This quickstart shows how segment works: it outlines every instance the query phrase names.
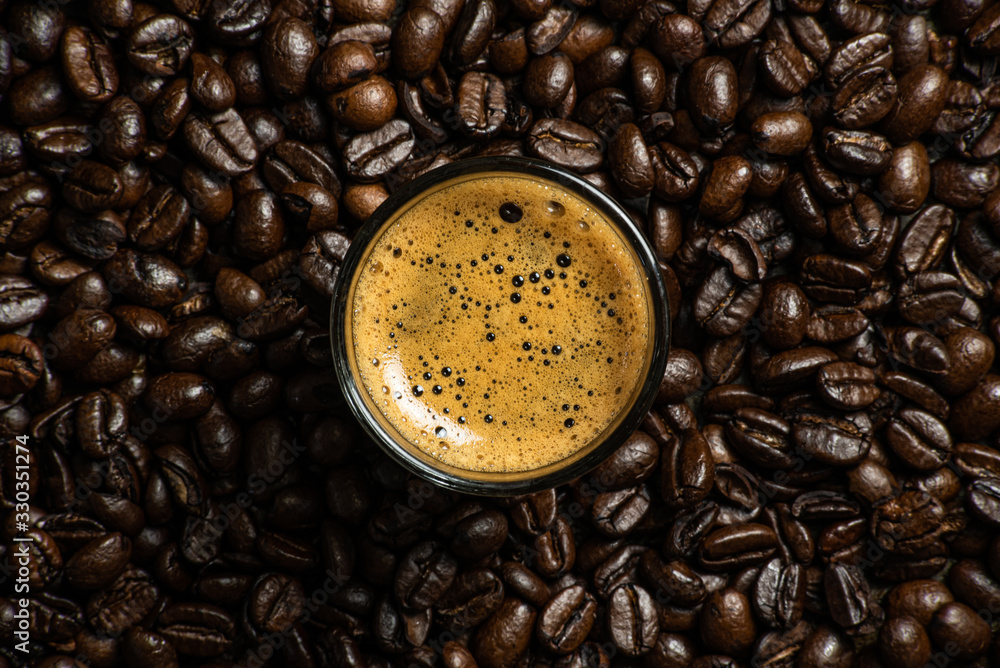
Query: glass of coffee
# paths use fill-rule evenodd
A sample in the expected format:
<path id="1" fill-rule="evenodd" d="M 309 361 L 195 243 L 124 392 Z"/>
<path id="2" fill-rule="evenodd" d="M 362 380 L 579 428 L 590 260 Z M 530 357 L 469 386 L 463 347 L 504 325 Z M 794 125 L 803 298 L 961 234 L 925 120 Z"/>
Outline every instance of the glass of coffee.
<path id="1" fill-rule="evenodd" d="M 333 354 L 341 388 L 351 408 L 371 437 L 399 464 L 436 484 L 463 492 L 488 495 L 522 494 L 556 485 L 582 475 L 612 453 L 638 427 L 656 395 L 666 365 L 669 333 L 666 293 L 654 253 L 627 213 L 615 201 L 575 174 L 545 163 L 519 158 L 498 157 L 458 161 L 417 178 L 390 196 L 359 230 L 342 265 L 331 316 Z"/>

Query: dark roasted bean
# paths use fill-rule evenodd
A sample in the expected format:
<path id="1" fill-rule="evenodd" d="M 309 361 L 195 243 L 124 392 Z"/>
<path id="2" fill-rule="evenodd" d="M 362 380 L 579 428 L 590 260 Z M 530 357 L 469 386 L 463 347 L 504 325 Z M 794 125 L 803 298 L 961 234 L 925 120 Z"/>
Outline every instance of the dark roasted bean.
<path id="1" fill-rule="evenodd" d="M 528 151 L 534 156 L 551 161 L 580 173 L 590 172 L 601 166 L 603 160 L 602 149 L 603 142 L 599 136 L 587 128 L 574 122 L 557 119 L 540 119 L 532 127 L 527 140 Z"/>
<path id="2" fill-rule="evenodd" d="M 540 641 L 548 650 L 560 655 L 569 653 L 576 649 L 586 638 L 595 621 L 597 612 L 597 603 L 593 596 L 586 591 L 583 586 L 577 585 L 563 590 L 554 596 L 541 611 L 537 619 L 536 634 Z"/>
<path id="3" fill-rule="evenodd" d="M 715 56 L 706 56 L 694 62 L 691 67 L 689 83 L 689 94 L 692 106 L 692 119 L 704 132 L 717 135 L 728 129 L 735 119 L 738 104 L 737 95 L 736 70 L 728 59 Z"/>
<path id="4" fill-rule="evenodd" d="M 471 648 L 478 665 L 488 668 L 497 668 L 508 664 L 511 658 L 516 659 L 524 655 L 529 645 L 537 613 L 531 606 L 516 598 L 511 597 L 505 599 L 500 607 L 484 624 L 480 626 L 472 640 Z"/>
<path id="5" fill-rule="evenodd" d="M 608 605 L 608 626 L 611 637 L 616 646 L 627 656 L 639 656 L 649 653 L 653 648 L 660 629 L 654 601 L 646 590 L 636 585 L 626 584 L 619 587 L 612 592 Z"/>
<path id="6" fill-rule="evenodd" d="M 750 604 L 746 596 L 735 589 L 726 588 L 711 594 L 705 604 L 705 611 L 701 617 L 700 632 L 702 640 L 709 650 L 730 655 L 741 655 L 748 651 L 756 636 L 756 629 Z"/>
<path id="7" fill-rule="evenodd" d="M 231 109 L 213 115 L 189 114 L 183 124 L 183 133 L 189 147 L 208 168 L 229 176 L 235 176 L 246 172 L 253 168 L 258 156 L 256 147 L 243 120 L 235 110 Z"/>
<path id="8" fill-rule="evenodd" d="M 413 148 L 414 140 L 409 124 L 401 120 L 393 120 L 380 128 L 371 132 L 357 135 L 344 147 L 344 157 L 347 174 L 362 181 L 373 181 L 385 175 L 400 165 L 410 154 Z"/>

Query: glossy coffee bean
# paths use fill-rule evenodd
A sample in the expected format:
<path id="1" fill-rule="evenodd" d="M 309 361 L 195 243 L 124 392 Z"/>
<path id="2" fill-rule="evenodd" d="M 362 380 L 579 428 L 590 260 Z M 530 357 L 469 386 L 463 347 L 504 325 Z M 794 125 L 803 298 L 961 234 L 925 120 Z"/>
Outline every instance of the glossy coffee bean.
<path id="1" fill-rule="evenodd" d="M 960 603 L 948 603 L 940 608 L 935 614 L 930 625 L 930 634 L 936 644 L 943 646 L 948 643 L 954 648 L 956 657 L 962 660 L 973 660 L 985 653 L 990 637 L 989 626 L 969 607 Z"/>
<path id="2" fill-rule="evenodd" d="M 710 650 L 720 653 L 739 656 L 748 651 L 756 635 L 756 626 L 753 619 L 750 603 L 744 595 L 733 589 L 726 588 L 711 594 L 705 603 L 705 612 L 702 616 L 700 631 L 702 640 Z"/>
<path id="3" fill-rule="evenodd" d="M 912 618 L 908 617 L 889 618 L 880 631 L 878 642 L 878 651 L 884 665 L 900 667 L 921 666 L 926 663 L 931 655 L 931 648 L 930 641 L 924 628 Z"/>

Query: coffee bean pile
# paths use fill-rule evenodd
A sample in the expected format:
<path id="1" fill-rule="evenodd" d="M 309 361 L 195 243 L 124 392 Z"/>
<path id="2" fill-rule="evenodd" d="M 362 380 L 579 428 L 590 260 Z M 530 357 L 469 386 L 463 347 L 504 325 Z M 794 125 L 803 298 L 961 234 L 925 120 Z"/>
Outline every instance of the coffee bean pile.
<path id="1" fill-rule="evenodd" d="M 596 0 L 154 0 L 8 0 L 0 3 L 0 397 L 3 596 L 0 600 L 0 667 L 66 668 L 498 666 L 1000 666 L 1000 376 L 992 371 L 1000 329 L 1000 82 L 1000 3 L 983 0 Z M 527 155 L 560 164 L 628 203 L 661 258 L 673 314 L 673 346 L 656 405 L 637 434 L 592 474 L 560 488 L 513 500 L 461 497 L 406 475 L 361 434 L 338 393 L 327 334 L 330 297 L 353 232 L 392 191 L 421 173 L 467 156 Z M 14 534 L 28 535 L 30 653 L 15 650 Z M 29 436 L 29 527 L 15 526 L 17 435 Z"/>

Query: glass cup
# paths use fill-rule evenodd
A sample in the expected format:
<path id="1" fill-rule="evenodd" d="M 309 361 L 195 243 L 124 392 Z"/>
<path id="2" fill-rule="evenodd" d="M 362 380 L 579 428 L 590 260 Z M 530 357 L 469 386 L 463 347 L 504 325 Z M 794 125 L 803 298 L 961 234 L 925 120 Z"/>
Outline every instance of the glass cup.
<path id="1" fill-rule="evenodd" d="M 359 229 L 341 266 L 331 310 L 331 336 L 334 362 L 340 385 L 349 406 L 365 430 L 393 460 L 415 474 L 440 486 L 466 493 L 482 495 L 510 495 L 530 493 L 567 482 L 586 473 L 614 452 L 638 427 L 655 399 L 666 365 L 669 341 L 669 317 L 665 287 L 654 252 L 627 212 L 609 196 L 575 174 L 548 163 L 516 157 L 492 157 L 461 160 L 436 169 L 411 181 L 390 196 Z M 601 214 L 612 226 L 644 277 L 648 337 L 641 375 L 626 406 L 597 437 L 562 460 L 532 470 L 503 472 L 470 470 L 453 466 L 432 456 L 403 437 L 380 410 L 361 379 L 354 346 L 352 317 L 355 293 L 363 267 L 382 235 L 400 215 L 429 194 L 465 180 L 506 174 L 551 183 L 580 198 Z M 530 443 L 530 431 L 523 437 Z"/>

